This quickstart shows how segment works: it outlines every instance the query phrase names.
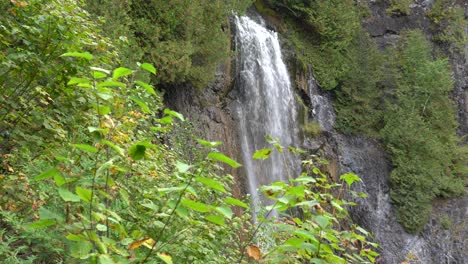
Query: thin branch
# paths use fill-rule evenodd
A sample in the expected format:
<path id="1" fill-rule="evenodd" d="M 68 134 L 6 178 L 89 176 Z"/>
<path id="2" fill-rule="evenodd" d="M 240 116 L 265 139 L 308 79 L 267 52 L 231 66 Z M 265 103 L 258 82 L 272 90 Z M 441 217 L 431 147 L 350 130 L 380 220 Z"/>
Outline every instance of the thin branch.
<path id="1" fill-rule="evenodd" d="M 181 192 L 175 205 L 169 216 L 166 220 L 163 227 L 159 232 L 150 250 L 146 256 L 141 263 L 145 263 L 151 255 L 153 252 L 157 244 L 161 238 L 171 219 L 179 205 L 185 193 L 185 192 L 190 185 L 192 181 L 195 177 L 195 174 L 192 174 L 188 182 L 184 188 Z M 201 175 L 204 170 L 204 168 L 202 168 L 198 174 L 197 178 Z"/>

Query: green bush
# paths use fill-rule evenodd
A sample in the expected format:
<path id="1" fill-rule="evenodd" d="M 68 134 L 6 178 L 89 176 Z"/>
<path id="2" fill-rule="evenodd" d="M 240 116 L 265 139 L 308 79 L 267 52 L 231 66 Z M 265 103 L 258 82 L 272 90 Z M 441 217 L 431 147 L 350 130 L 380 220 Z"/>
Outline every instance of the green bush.
<path id="1" fill-rule="evenodd" d="M 321 134 L 321 128 L 319 123 L 315 121 L 314 122 L 310 122 L 305 124 L 304 125 L 303 129 L 305 134 L 309 137 L 315 137 Z"/>
<path id="2" fill-rule="evenodd" d="M 382 112 L 384 89 L 383 83 L 384 77 L 385 57 L 378 49 L 372 39 L 366 33 L 361 32 L 353 42 L 353 47 L 348 53 L 350 60 L 350 69 L 339 88 L 334 90 L 336 97 L 334 104 L 337 113 L 336 128 L 342 132 L 347 133 L 364 133 L 368 135 L 376 136 L 382 127 L 383 119 L 383 110 Z"/>
<path id="3" fill-rule="evenodd" d="M 434 40 L 443 43 L 448 43 L 456 52 L 463 52 L 465 47 L 468 43 L 468 35 L 465 31 L 465 29 L 468 25 L 468 21 L 465 17 L 465 10 L 453 0 L 436 0 L 427 15 L 434 24 L 435 31 Z"/>
<path id="4" fill-rule="evenodd" d="M 428 219 L 431 209 L 431 201 L 437 196 L 445 197 L 463 194 L 463 182 L 459 173 L 456 169 L 459 157 L 458 139 L 456 135 L 457 122 L 455 118 L 454 104 L 449 98 L 449 93 L 453 87 L 453 82 L 450 69 L 446 59 L 433 59 L 431 55 L 431 47 L 421 31 L 409 31 L 404 36 L 404 40 L 395 52 L 396 64 L 398 68 L 395 78 L 396 87 L 393 92 L 394 98 L 385 117 L 385 125 L 381 133 L 387 147 L 392 155 L 392 160 L 394 167 L 391 176 L 391 197 L 397 208 L 399 222 L 410 232 L 417 232 L 421 231 Z"/>
<path id="5" fill-rule="evenodd" d="M 392 14 L 399 14 L 408 15 L 411 13 L 411 9 L 410 5 L 414 3 L 414 0 L 390 0 L 390 5 L 388 9 L 387 7 L 387 13 Z"/>
<path id="6" fill-rule="evenodd" d="M 311 64 L 318 81 L 323 88 L 328 89 L 336 88 L 340 82 L 344 80 L 351 68 L 348 52 L 353 47 L 353 42 L 360 30 L 360 12 L 353 1 L 325 1 L 321 0 L 311 1 L 298 1 L 285 0 L 281 1 L 266 1 L 267 4 L 279 13 L 285 14 L 285 23 L 287 28 L 287 32 L 286 36 L 291 43 L 297 55 L 304 65 Z"/>
<path id="7" fill-rule="evenodd" d="M 201 1 L 177 0 L 169 2 L 162 0 L 147 1 L 143 0 L 133 0 L 131 1 L 87 1 L 88 7 L 94 13 L 103 17 L 105 21 L 105 33 L 116 40 L 120 39 L 118 43 L 124 53 L 123 62 L 131 65 L 140 60 L 151 62 L 158 70 L 157 80 L 165 84 L 170 84 L 188 82 L 201 89 L 214 79 L 214 74 L 216 67 L 230 57 L 230 34 L 228 17 L 234 12 L 242 12 L 253 2 L 249 0 L 229 1 L 226 0 L 214 1 L 205 0 Z"/>

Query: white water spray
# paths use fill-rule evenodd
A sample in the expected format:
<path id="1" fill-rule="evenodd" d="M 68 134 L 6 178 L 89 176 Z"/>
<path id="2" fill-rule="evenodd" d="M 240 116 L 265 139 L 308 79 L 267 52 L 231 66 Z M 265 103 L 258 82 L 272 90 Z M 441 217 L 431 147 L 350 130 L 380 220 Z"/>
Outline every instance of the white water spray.
<path id="1" fill-rule="evenodd" d="M 262 20 L 258 23 L 248 17 L 236 17 L 237 35 L 237 43 L 239 54 L 239 73 L 240 105 L 237 110 L 239 115 L 242 154 L 248 179 L 249 191 L 253 201 L 254 208 L 264 201 L 258 193 L 257 188 L 275 181 L 287 181 L 297 171 L 298 163 L 294 157 L 287 150 L 287 146 L 294 146 L 297 142 L 298 129 L 296 123 L 296 108 L 295 99 L 287 69 L 283 60 L 277 33 L 266 29 Z M 267 161 L 255 161 L 251 159 L 255 151 L 269 146 L 265 139 L 266 134 L 279 139 L 281 145 L 286 147 L 283 154 L 274 152 Z"/>

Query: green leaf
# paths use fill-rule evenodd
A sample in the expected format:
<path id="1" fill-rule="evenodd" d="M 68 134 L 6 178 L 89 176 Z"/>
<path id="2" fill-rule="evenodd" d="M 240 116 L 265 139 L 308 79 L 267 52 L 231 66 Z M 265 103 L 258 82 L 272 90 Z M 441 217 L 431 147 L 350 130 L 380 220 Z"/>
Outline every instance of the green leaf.
<path id="1" fill-rule="evenodd" d="M 101 87 L 118 87 L 125 88 L 126 86 L 126 84 L 121 82 L 113 81 L 103 81 L 105 82 L 101 82 L 96 86 Z"/>
<path id="2" fill-rule="evenodd" d="M 157 255 L 165 264 L 173 264 L 172 257 L 166 253 L 162 252 L 158 252 Z"/>
<path id="3" fill-rule="evenodd" d="M 168 193 L 176 191 L 180 191 L 186 188 L 181 186 L 180 186 L 178 187 L 174 187 L 162 188 L 158 188 L 157 191 L 160 192 L 164 193 Z"/>
<path id="4" fill-rule="evenodd" d="M 301 243 L 300 248 L 303 249 L 308 250 L 310 252 L 315 253 L 318 249 L 317 245 L 316 244 L 308 243 Z M 334 262 L 331 263 L 335 264 Z"/>
<path id="5" fill-rule="evenodd" d="M 173 120 L 174 119 L 170 116 L 166 116 L 160 119 L 157 119 L 156 121 L 161 124 L 172 124 Z"/>
<path id="6" fill-rule="evenodd" d="M 109 70 L 98 67 L 95 67 L 91 66 L 90 69 L 94 71 L 98 71 L 107 74 L 105 75 L 110 75 L 111 71 L 109 71 Z"/>
<path id="7" fill-rule="evenodd" d="M 157 95 L 153 87 L 150 85 L 141 81 L 135 81 L 135 83 L 145 89 L 147 92 L 148 93 L 152 95 Z"/>
<path id="8" fill-rule="evenodd" d="M 96 79 L 101 79 L 107 77 L 107 74 L 104 73 L 99 71 L 93 71 L 92 74 L 93 78 Z"/>
<path id="9" fill-rule="evenodd" d="M 217 152 L 211 152 L 208 154 L 208 158 L 221 162 L 225 163 L 234 168 L 237 168 L 241 166 L 241 164 L 240 164 L 228 157 L 221 153 Z"/>
<path id="10" fill-rule="evenodd" d="M 91 83 L 91 80 L 84 78 L 82 78 L 72 77 L 68 83 L 67 84 L 67 85 L 82 84 L 87 84 Z"/>
<path id="11" fill-rule="evenodd" d="M 298 230 L 294 231 L 295 232 L 293 233 L 297 236 L 310 240 L 314 242 L 317 241 L 317 240 L 314 235 L 314 234 L 308 231 L 304 230 Z"/>
<path id="12" fill-rule="evenodd" d="M 164 109 L 164 114 L 175 117 L 182 121 L 186 121 L 185 120 L 182 114 L 179 113 L 168 109 L 166 109 L 168 108 Z"/>
<path id="13" fill-rule="evenodd" d="M 98 149 L 92 146 L 85 144 L 72 144 L 70 145 L 78 149 L 88 152 L 93 153 L 97 153 L 98 151 Z"/>
<path id="14" fill-rule="evenodd" d="M 123 201 L 124 201 L 127 206 L 130 206 L 129 195 L 127 191 L 123 189 L 120 189 L 119 192 L 120 196 L 121 196 Z"/>
<path id="15" fill-rule="evenodd" d="M 128 152 L 130 157 L 134 160 L 140 160 L 144 158 L 146 150 L 146 146 L 142 144 L 138 143 L 132 145 L 129 150 Z"/>
<path id="16" fill-rule="evenodd" d="M 110 88 L 100 87 L 99 86 L 97 93 L 98 96 L 102 99 L 106 101 L 112 98 L 113 98 L 113 93 L 111 89 Z"/>
<path id="17" fill-rule="evenodd" d="M 84 201 L 88 203 L 92 200 L 91 199 L 92 194 L 91 190 L 85 189 L 78 186 L 76 188 L 76 192 L 79 197 Z"/>
<path id="18" fill-rule="evenodd" d="M 303 240 L 296 237 L 292 237 L 290 238 L 284 242 L 284 244 L 293 246 L 297 248 L 300 248 L 302 243 L 303 243 Z"/>
<path id="19" fill-rule="evenodd" d="M 201 183 L 212 189 L 225 193 L 226 193 L 226 191 L 223 185 L 217 181 L 210 178 L 202 177 L 196 177 L 195 179 L 196 181 Z"/>
<path id="20" fill-rule="evenodd" d="M 83 240 L 72 244 L 72 245 L 70 248 L 70 253 L 72 257 L 80 259 L 87 259 L 89 256 L 90 251 L 93 249 L 93 245 L 92 243 L 88 241 Z"/>
<path id="21" fill-rule="evenodd" d="M 186 173 L 192 166 L 189 165 L 182 162 L 178 160 L 177 160 L 175 165 L 177 169 L 180 173 Z"/>
<path id="22" fill-rule="evenodd" d="M 82 58 L 88 60 L 92 60 L 94 56 L 87 52 L 82 53 L 78 52 L 68 52 L 63 54 L 62 53 L 61 57 L 71 57 Z"/>
<path id="23" fill-rule="evenodd" d="M 108 131 L 108 129 L 104 129 L 96 127 L 88 127 L 88 131 L 91 133 L 96 132 L 103 133 L 107 133 Z"/>
<path id="24" fill-rule="evenodd" d="M 56 219 L 59 221 L 63 220 L 63 217 L 55 212 L 49 210 L 45 207 L 44 206 L 40 207 L 38 211 L 39 217 L 41 219 Z"/>
<path id="25" fill-rule="evenodd" d="M 320 203 L 316 200 L 309 200 L 311 201 L 306 201 L 295 204 L 295 206 L 305 206 L 309 207 L 309 208 L 318 204 Z"/>
<path id="26" fill-rule="evenodd" d="M 232 219 L 233 213 L 231 209 L 231 208 L 224 206 L 220 206 L 222 207 L 216 207 L 215 210 L 219 212 L 225 216 L 226 218 L 231 219 Z"/>
<path id="27" fill-rule="evenodd" d="M 325 217 L 320 215 L 316 215 L 314 220 L 318 223 L 321 228 L 324 229 L 326 228 L 329 222 L 328 218 Z"/>
<path id="28" fill-rule="evenodd" d="M 228 204 L 242 207 L 247 209 L 248 207 L 249 206 L 245 203 L 237 199 L 230 197 L 228 197 L 224 199 L 224 202 Z"/>
<path id="29" fill-rule="evenodd" d="M 116 80 L 122 77 L 130 75 L 134 72 L 133 71 L 127 68 L 121 67 L 117 68 L 113 71 L 112 79 L 115 80 Z"/>
<path id="30" fill-rule="evenodd" d="M 124 152 L 122 148 L 119 147 L 113 143 L 107 140 L 102 140 L 102 143 L 110 147 L 115 151 L 121 156 L 124 156 Z"/>
<path id="31" fill-rule="evenodd" d="M 99 115 L 105 115 L 111 112 L 111 110 L 110 106 L 106 105 L 101 105 L 103 104 L 98 105 L 94 104 L 94 108 L 98 111 Z"/>
<path id="32" fill-rule="evenodd" d="M 97 230 L 103 232 L 107 231 L 107 226 L 102 224 L 97 224 L 96 227 Z"/>
<path id="33" fill-rule="evenodd" d="M 98 260 L 99 258 L 99 264 L 114 264 L 117 262 L 114 262 L 110 256 L 106 254 L 102 255 L 99 255 Z"/>
<path id="34" fill-rule="evenodd" d="M 287 190 L 286 194 L 295 195 L 300 197 L 304 197 L 305 195 L 305 189 L 304 185 L 299 185 L 301 186 L 295 186 Z"/>
<path id="35" fill-rule="evenodd" d="M 333 201 L 331 201 L 331 205 L 337 209 L 337 210 L 341 212 L 342 210 L 343 212 L 343 207 L 340 206 L 337 202 Z"/>
<path id="36" fill-rule="evenodd" d="M 43 172 L 40 174 L 34 177 L 34 180 L 41 180 L 51 178 L 57 176 L 55 175 L 60 175 L 60 171 L 55 168 L 52 168 L 48 170 Z"/>
<path id="37" fill-rule="evenodd" d="M 354 182 L 361 181 L 361 180 L 356 174 L 352 173 L 347 173 L 340 176 L 340 180 L 344 180 L 348 185 L 349 186 L 351 186 Z"/>
<path id="38" fill-rule="evenodd" d="M 151 111 L 147 104 L 145 102 L 138 98 L 133 96 L 130 96 L 129 99 L 130 99 L 139 105 L 143 112 L 147 114 L 147 113 L 151 113 Z"/>
<path id="39" fill-rule="evenodd" d="M 74 241 L 76 242 L 85 240 L 84 236 L 80 234 L 79 235 L 73 234 L 68 234 L 66 237 L 67 240 Z"/>
<path id="40" fill-rule="evenodd" d="M 186 207 L 195 211 L 202 212 L 202 213 L 211 211 L 212 209 L 210 206 L 203 203 L 191 200 L 185 199 L 181 201 L 181 204 Z"/>
<path id="41" fill-rule="evenodd" d="M 67 189 L 62 187 L 58 189 L 59 194 L 64 201 L 69 202 L 78 202 L 80 201 L 80 197 L 71 192 Z"/>
<path id="42" fill-rule="evenodd" d="M 203 146 L 210 147 L 216 147 L 222 144 L 223 143 L 219 141 L 211 142 L 196 138 L 198 139 L 195 140 Z"/>
<path id="43" fill-rule="evenodd" d="M 291 180 L 291 182 L 295 182 L 308 183 L 316 183 L 317 180 L 315 178 L 311 177 L 307 177 L 309 176 L 305 177 L 301 177 Z"/>
<path id="44" fill-rule="evenodd" d="M 149 72 L 154 74 L 155 76 L 156 74 L 156 70 L 154 66 L 148 63 L 143 63 L 139 66 L 143 69 Z"/>
<path id="45" fill-rule="evenodd" d="M 311 263 L 314 264 L 327 264 L 329 263 L 321 259 L 316 258 L 312 258 L 314 259 L 311 259 Z"/>
<path id="46" fill-rule="evenodd" d="M 66 183 L 66 179 L 60 174 L 58 173 L 54 175 L 54 180 L 57 186 L 59 187 Z"/>
<path id="47" fill-rule="evenodd" d="M 53 219 L 43 219 L 30 224 L 26 226 L 27 228 L 36 229 L 43 228 L 57 224 L 55 223 L 57 222 Z"/>
<path id="48" fill-rule="evenodd" d="M 223 226 L 225 225 L 224 218 L 218 215 L 209 215 L 204 218 L 209 221 L 218 225 Z"/>
<path id="49" fill-rule="evenodd" d="M 273 151 L 269 148 L 263 148 L 265 149 L 261 149 L 255 152 L 253 156 L 253 159 L 261 159 L 265 160 L 269 157 L 272 152 Z"/>

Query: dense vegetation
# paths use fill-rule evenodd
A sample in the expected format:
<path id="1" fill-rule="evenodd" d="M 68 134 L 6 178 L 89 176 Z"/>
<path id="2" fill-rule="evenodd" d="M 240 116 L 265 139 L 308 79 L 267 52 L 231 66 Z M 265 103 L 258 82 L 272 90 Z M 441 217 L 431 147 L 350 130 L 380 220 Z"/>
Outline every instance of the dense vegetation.
<path id="1" fill-rule="evenodd" d="M 230 34 L 228 17 L 232 11 L 242 12 L 252 1 L 151 1 L 135 0 L 129 1 L 12 0 L 0 2 L 0 186 L 0 262 L 5 263 L 180 263 L 239 263 L 260 260 L 270 263 L 306 261 L 318 263 L 350 263 L 375 262 L 375 244 L 367 241 L 369 233 L 350 222 L 346 207 L 354 205 L 343 198 L 343 192 L 359 178 L 353 174 L 342 175 L 339 182 L 329 182 L 329 177 L 318 169 L 326 161 L 289 149 L 305 158 L 303 173 L 290 183 L 275 183 L 261 189 L 275 203 L 264 211 L 289 212 L 276 220 L 259 217 L 259 223 L 252 222 L 247 198 L 229 195 L 233 178 L 224 171 L 228 166 L 239 167 L 238 163 L 216 150 L 220 142 L 210 142 L 195 138 L 183 116 L 164 107 L 161 93 L 156 87 L 188 82 L 201 89 L 213 79 L 215 66 L 230 57 Z M 407 31 L 397 47 L 383 55 L 361 27 L 360 20 L 367 10 L 353 1 L 303 1 L 281 0 L 256 2 L 271 14 L 284 13 L 281 25 L 304 65 L 311 64 L 321 85 L 336 94 L 337 128 L 346 133 L 365 133 L 382 139 L 391 153 L 395 169 L 392 174 L 392 198 L 398 209 L 399 220 L 409 231 L 417 232 L 425 225 L 433 197 L 448 197 L 463 192 L 461 165 L 453 106 L 447 96 L 453 85 L 447 60 L 433 57 L 429 43 L 419 31 Z M 436 41 L 453 44 L 455 51 L 467 38 L 451 21 L 464 25 L 459 11 L 444 0 L 439 0 L 428 15 L 439 28 Z M 266 159 L 272 151 L 287 151 L 272 141 L 274 148 L 261 150 L 254 155 L 255 159 Z M 389 13 L 407 13 L 406 5 L 390 7 Z"/>
<path id="2" fill-rule="evenodd" d="M 385 117 L 385 126 L 381 132 L 383 138 L 392 155 L 392 160 L 395 167 L 391 174 L 392 198 L 397 206 L 399 219 L 409 231 L 416 232 L 421 231 L 428 219 L 431 212 L 431 200 L 437 196 L 448 197 L 463 194 L 463 184 L 461 170 L 463 156 L 457 146 L 458 140 L 456 133 L 457 122 L 455 118 L 454 106 L 448 96 L 453 87 L 453 82 L 447 59 L 433 59 L 431 55 L 431 47 L 420 31 L 410 31 L 405 36 L 405 41 L 398 47 L 394 56 L 397 65 L 393 103 L 388 105 Z"/>
<path id="3" fill-rule="evenodd" d="M 0 263 L 246 263 L 259 260 L 269 263 L 300 262 L 331 263 L 357 263 L 374 262 L 378 254 L 373 251 L 377 245 L 366 241 L 371 234 L 351 222 L 346 207 L 354 205 L 343 198 L 346 190 L 360 178 L 351 173 L 342 175 L 339 182 L 329 182 L 330 177 L 318 169 L 325 161 L 307 156 L 300 150 L 288 149 L 305 157 L 303 173 L 290 183 L 275 183 L 262 189 L 275 205 L 265 209 L 268 216 L 274 209 L 282 213 L 278 219 L 259 218 L 259 223 L 252 222 L 247 198 L 229 195 L 232 177 L 223 170 L 228 166 L 236 168 L 241 165 L 216 150 L 221 143 L 195 139 L 182 115 L 163 107 L 161 92 L 151 83 L 158 82 L 190 81 L 200 85 L 210 79 L 200 76 L 212 74 L 214 65 L 228 55 L 222 45 L 230 35 L 222 30 L 233 1 L 120 1 L 98 1 L 89 1 L 88 5 L 74 0 L 46 1 L 37 0 L 0 2 L 0 105 L 1 158 L 0 178 Z M 267 159 L 272 150 L 256 152 L 254 159 Z M 287 151 L 273 140 L 274 149 L 280 152 Z M 212 30 L 209 35 L 220 37 L 210 39 L 202 33 Z M 191 146 L 192 154 L 186 153 L 187 145 Z M 119 63 L 127 63 L 128 67 L 119 67 Z"/>
<path id="4" fill-rule="evenodd" d="M 372 39 L 365 33 L 360 22 L 362 18 L 369 15 L 369 11 L 358 1 L 303 1 L 292 0 L 270 1 L 257 1 L 257 7 L 268 16 L 278 18 L 276 22 L 285 33 L 288 40 L 302 63 L 312 65 L 315 76 L 322 87 L 332 91 L 336 98 L 334 104 L 337 112 L 336 129 L 347 134 L 363 133 L 381 139 L 391 154 L 394 170 L 391 177 L 391 197 L 397 209 L 399 222 L 410 232 L 420 232 L 428 219 L 431 209 L 431 201 L 436 197 L 452 197 L 463 193 L 463 175 L 462 156 L 456 133 L 457 123 L 455 119 L 454 105 L 448 96 L 453 87 L 452 73 L 446 59 L 433 57 L 432 47 L 422 32 L 415 30 L 401 35 L 401 40 L 396 48 L 390 48 L 384 52 L 379 51 Z M 467 35 L 464 31 L 467 22 L 463 14 L 463 9 L 451 0 L 437 0 L 426 14 L 433 23 L 434 41 L 454 52 L 460 52 L 467 43 Z M 412 1 L 392 1 L 388 2 L 387 14 L 392 15 L 410 15 Z M 285 14 L 284 18 L 280 19 L 274 14 Z"/>

